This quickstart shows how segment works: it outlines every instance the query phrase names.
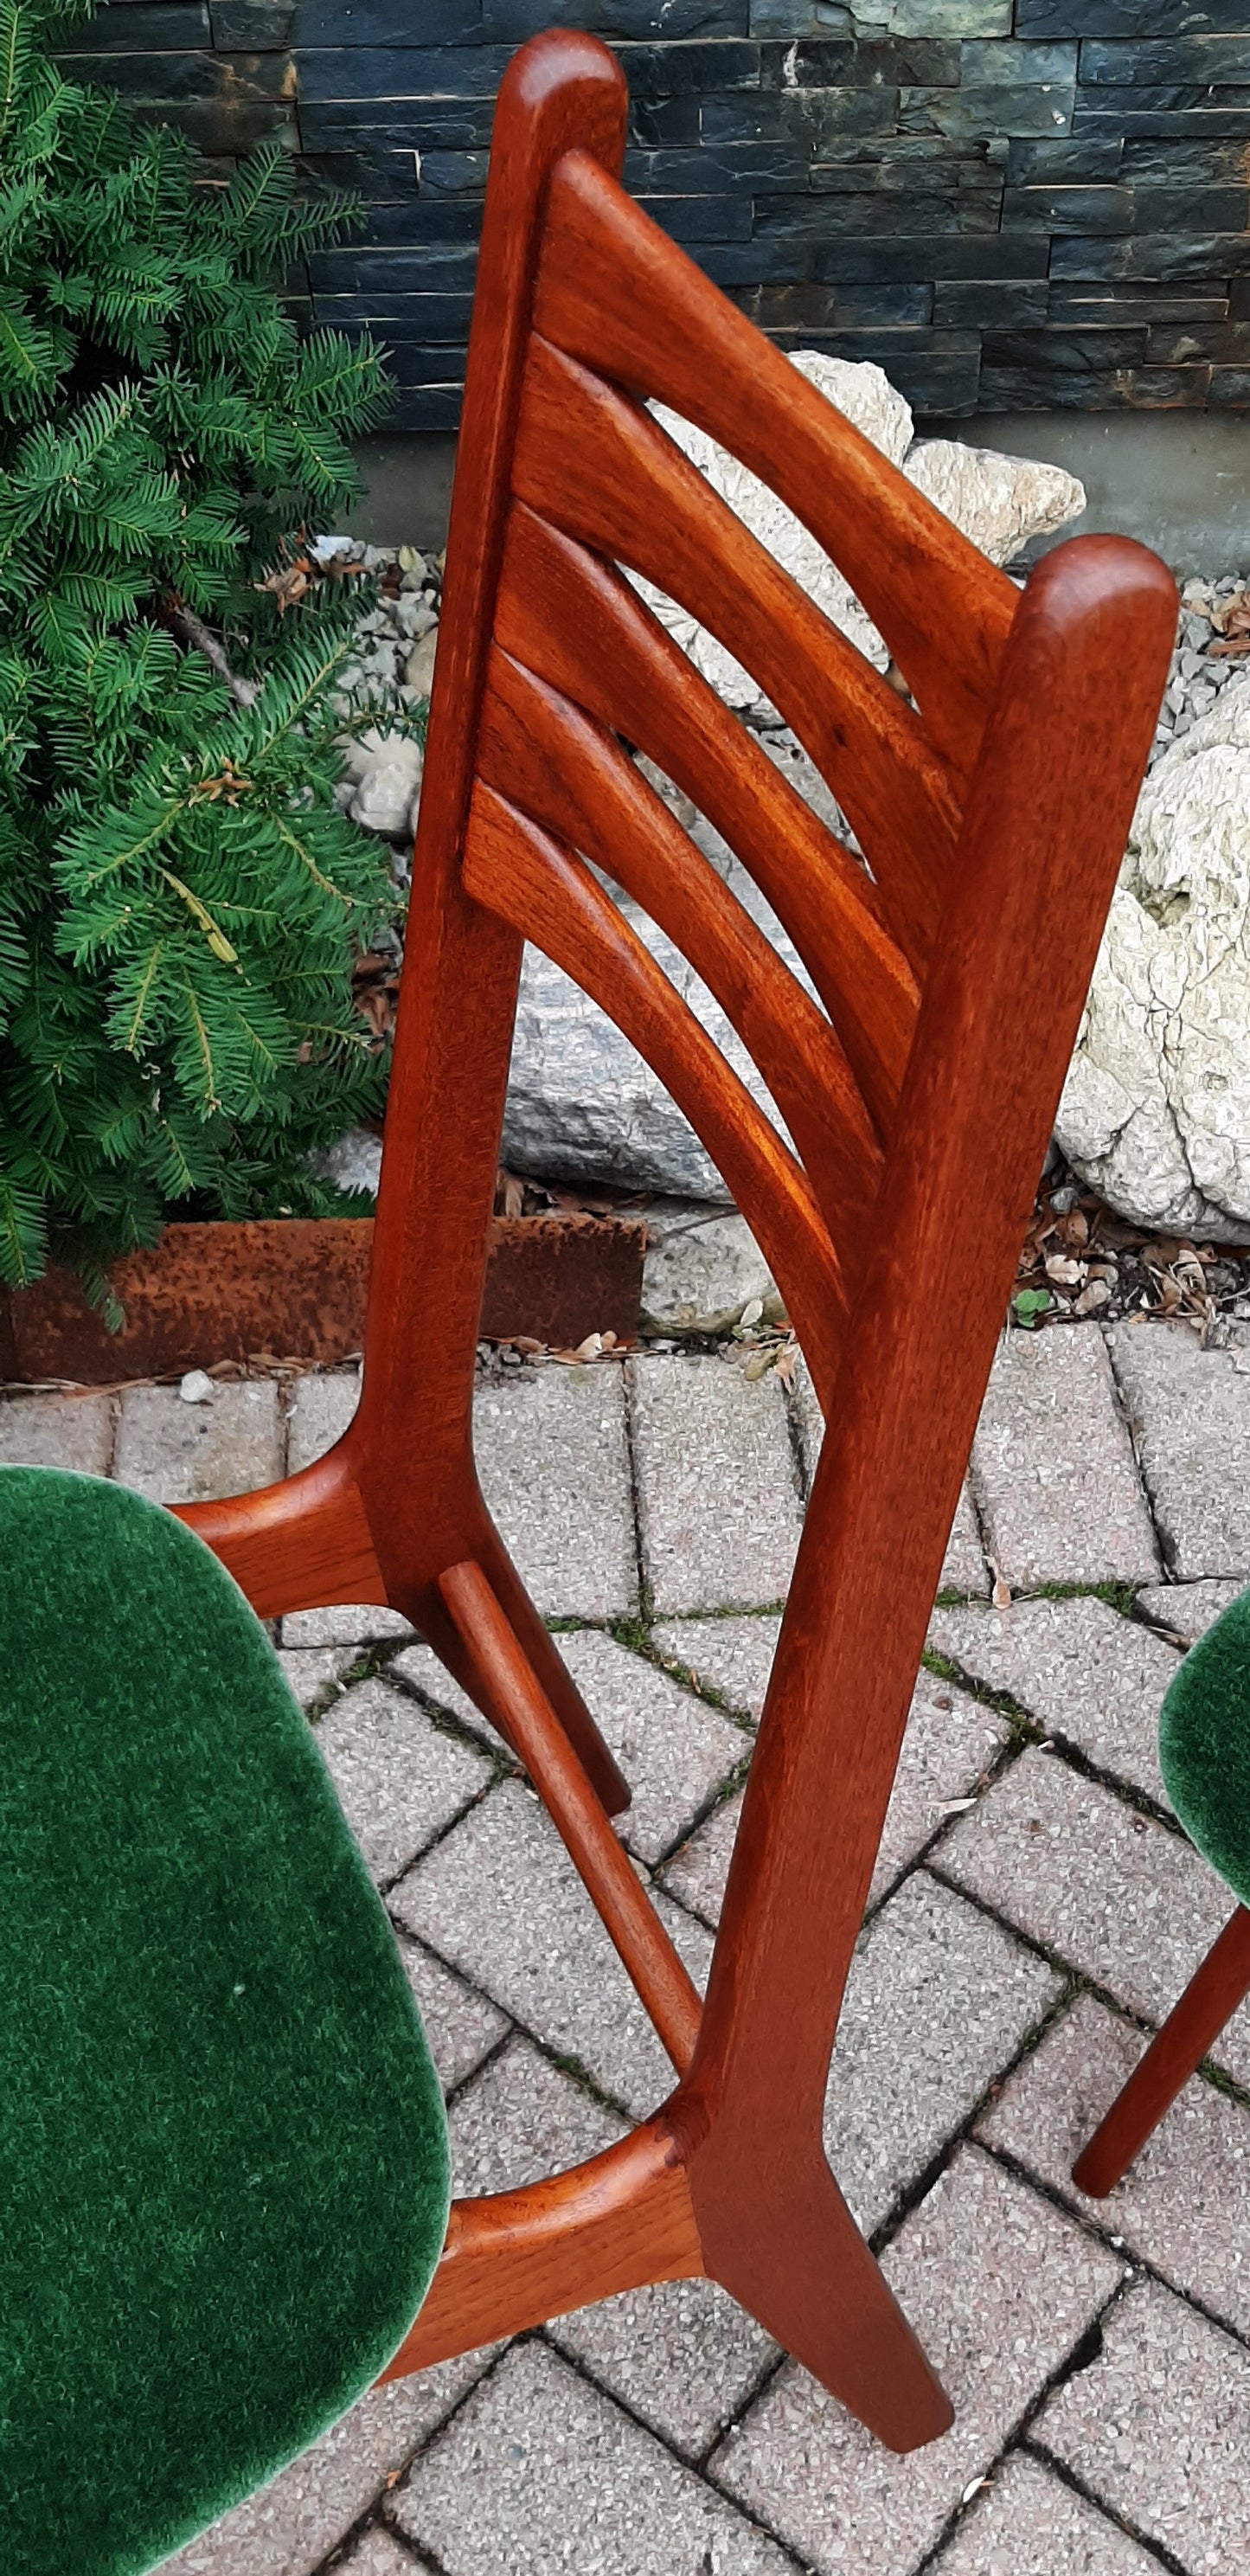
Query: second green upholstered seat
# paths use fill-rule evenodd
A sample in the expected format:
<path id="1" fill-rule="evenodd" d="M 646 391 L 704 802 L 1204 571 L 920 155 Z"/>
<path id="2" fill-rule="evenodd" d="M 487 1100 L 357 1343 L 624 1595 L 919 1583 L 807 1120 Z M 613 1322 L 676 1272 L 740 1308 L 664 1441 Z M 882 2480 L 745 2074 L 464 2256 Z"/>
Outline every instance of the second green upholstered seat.
<path id="1" fill-rule="evenodd" d="M 1250 1904 L 1250 1593 L 1240 1594 L 1184 1658 L 1166 1694 L 1160 1720 L 1159 1749 L 1164 1781 L 1171 1803 L 1194 1843 L 1244 1903 Z"/>
<path id="2" fill-rule="evenodd" d="M 366 2388 L 395 2350 L 418 2309 L 442 2246 L 448 2207 L 448 2156 L 442 2098 L 388 1921 L 347 1830 L 319 1753 L 262 1628 L 209 1549 L 167 1513 L 116 1486 L 47 1470 L 0 1467 L 0 2553 L 7 2576 L 138 2576 L 303 2448 Z"/>

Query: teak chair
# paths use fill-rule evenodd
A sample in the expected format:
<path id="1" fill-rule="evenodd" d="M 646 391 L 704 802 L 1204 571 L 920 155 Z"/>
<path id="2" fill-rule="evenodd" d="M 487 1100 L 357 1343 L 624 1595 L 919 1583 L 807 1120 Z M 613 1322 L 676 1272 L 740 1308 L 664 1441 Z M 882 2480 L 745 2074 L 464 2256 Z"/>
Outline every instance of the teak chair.
<path id="1" fill-rule="evenodd" d="M 268 1492 L 185 1510 L 263 1615 L 334 1602 L 389 1602 L 412 1620 L 529 1771 L 674 2063 L 674 2092 L 625 2142 L 555 2180 L 454 2206 L 440 2270 L 390 2377 L 635 2285 L 706 2274 L 722 2284 L 884 2441 L 903 2451 L 943 2431 L 950 2405 L 851 2217 L 821 2148 L 822 2109 L 834 2036 L 952 1513 L 1165 680 L 1177 598 L 1164 566 L 1136 544 L 1089 537 L 1052 552 L 1020 593 L 811 388 L 620 189 L 627 88 L 610 52 L 586 36 L 553 32 L 526 45 L 504 78 L 495 126 L 378 1209 L 361 1407 L 323 1460 Z M 470 1429 L 474 1352 L 523 940 L 567 968 L 649 1059 L 700 1133 L 774 1268 L 828 1418 L 703 2005 L 609 1822 L 629 1794 L 504 1551 L 477 1486 Z M 654 396 L 729 446 L 809 524 L 874 617 L 915 699 L 909 704 L 833 629 L 703 482 L 643 406 Z M 618 565 L 663 586 L 749 665 L 827 779 L 870 863 L 873 880 L 805 806 L 640 603 Z M 712 989 L 758 1063 L 792 1141 L 759 1111 L 603 889 L 599 867 L 661 922 Z M 731 842 L 803 954 L 824 1009 L 799 987 L 620 745 L 647 752 Z"/>

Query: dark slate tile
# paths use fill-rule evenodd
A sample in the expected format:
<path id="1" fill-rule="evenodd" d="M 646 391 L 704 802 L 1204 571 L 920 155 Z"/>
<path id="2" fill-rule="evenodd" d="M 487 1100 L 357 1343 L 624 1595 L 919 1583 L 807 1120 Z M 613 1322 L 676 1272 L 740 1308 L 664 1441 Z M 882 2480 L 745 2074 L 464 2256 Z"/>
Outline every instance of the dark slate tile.
<path id="1" fill-rule="evenodd" d="M 701 138 L 700 104 L 696 95 L 649 100 L 631 96 L 628 135 L 630 148 L 644 150 L 676 146 L 697 147 Z"/>
<path id="2" fill-rule="evenodd" d="M 1117 86 L 1186 83 L 1239 87 L 1247 80 L 1247 37 L 1244 23 L 1240 32 L 1229 34 L 1176 34 L 1163 41 L 1101 41 L 1087 37 L 1080 46 L 1080 78 L 1083 86 L 1095 84 Z"/>
<path id="3" fill-rule="evenodd" d="M 1172 37 L 1180 32 L 1240 32 L 1246 25 L 1245 0 L 1016 0 L 1016 31 L 1026 36 L 1128 39 Z"/>
<path id="4" fill-rule="evenodd" d="M 411 44 L 424 50 L 481 41 L 482 32 L 482 0 L 419 0 L 419 7 L 410 13 L 396 9 L 395 0 L 276 0 L 276 5 L 293 7 L 296 44 L 301 48 L 402 48 Z M 264 0 L 210 0 L 215 16 L 224 10 L 264 4 Z"/>
<path id="5" fill-rule="evenodd" d="M 1250 320 L 1250 276 L 1233 280 L 1230 285 L 1229 302 L 1229 318 L 1239 320 Z"/>
<path id="6" fill-rule="evenodd" d="M 209 157 L 222 156 L 234 159 L 264 142 L 277 141 L 295 145 L 298 139 L 293 108 L 280 100 L 253 105 L 195 99 L 171 103 L 162 98 L 153 100 L 134 98 L 130 103 L 142 122 L 178 130 L 201 153 Z"/>
<path id="7" fill-rule="evenodd" d="M 1043 225 L 1052 233 L 1115 234 L 1127 232 L 1133 223 L 1134 194 L 1124 186 L 1077 185 L 1008 187 L 1004 200 L 1004 221 Z"/>
<path id="8" fill-rule="evenodd" d="M 1209 401 L 1212 408 L 1245 409 L 1250 408 L 1250 365 L 1230 367 L 1217 367 L 1212 370 Z"/>
<path id="9" fill-rule="evenodd" d="M 1169 369 L 1147 368 L 1112 373 L 1093 368 L 1083 373 L 1056 373 L 1045 361 L 1036 368 L 981 366 L 980 408 L 993 411 L 1063 408 L 1097 410 L 1205 408 L 1213 371 L 1206 365 Z"/>
<path id="10" fill-rule="evenodd" d="M 267 101 L 284 102 L 289 82 L 288 66 L 280 56 L 262 54 L 225 58 L 206 51 L 184 54 L 125 53 L 118 55 L 80 55 L 75 62 L 75 75 L 88 80 L 101 80 L 131 99 L 174 105 L 186 102 L 220 102 L 239 109 L 254 108 Z"/>
<path id="11" fill-rule="evenodd" d="M 1092 183 L 1114 183 L 1120 176 L 1124 146 L 1119 135 L 1067 136 L 1059 139 L 1012 137 L 1008 145 L 1007 178 L 1009 185 Z"/>
<path id="12" fill-rule="evenodd" d="M 1250 221 L 1250 191 L 1244 181 L 1240 187 L 1135 184 L 1133 188 L 1133 229 L 1147 233 L 1174 229 L 1209 234 L 1229 233 L 1245 229 Z"/>
<path id="13" fill-rule="evenodd" d="M 59 57 L 72 57 L 84 54 L 140 52 L 184 52 L 211 41 L 208 12 L 202 0 L 170 0 L 170 5 L 119 5 L 115 4 L 100 12 L 94 19 L 63 28 L 56 50 Z"/>
<path id="14" fill-rule="evenodd" d="M 394 432 L 455 432 L 459 427 L 463 396 L 463 385 L 457 383 L 446 386 L 402 391 L 389 426 Z M 392 351 L 392 364 L 396 355 Z"/>
<path id="15" fill-rule="evenodd" d="M 1050 288 L 1046 278 L 1029 281 L 1001 280 L 941 280 L 934 288 L 933 319 L 936 326 L 966 326 L 978 329 L 1040 326 L 1048 320 Z"/>
<path id="16" fill-rule="evenodd" d="M 409 155 L 407 201 L 366 204 L 364 224 L 348 246 L 361 252 L 369 248 L 414 250 L 425 246 L 469 247 L 476 243 L 481 228 L 482 204 L 479 199 L 456 197 L 433 197 L 420 195 Z"/>
<path id="17" fill-rule="evenodd" d="M 364 329 L 385 341 L 388 349 L 404 351 L 402 374 L 397 363 L 390 371 L 405 385 L 462 382 L 467 354 L 467 332 L 462 332 L 457 340 L 439 340 L 428 336 L 422 313 L 412 311 L 413 298 L 383 299 L 376 309 L 365 297 L 317 296 L 314 301 L 317 324 L 338 329 L 353 337 Z"/>
<path id="18" fill-rule="evenodd" d="M 1124 140 L 1145 137 L 1170 141 L 1203 136 L 1231 140 L 1250 135 L 1250 86 L 1242 89 L 1145 85 L 1117 90 L 1105 87 L 1078 88 L 1073 124 L 1075 134 L 1115 134 Z"/>
<path id="19" fill-rule="evenodd" d="M 1095 370 L 1110 372 L 1142 366 L 1146 356 L 1147 327 L 1134 328 L 1073 328 L 1052 324 L 1042 330 L 985 330 L 983 355 L 988 366 L 1051 371 L 1054 376 L 1079 375 Z"/>
<path id="20" fill-rule="evenodd" d="M 932 129 L 969 141 L 989 135 L 1057 137 L 1070 131 L 1075 92 L 1072 85 L 979 85 L 950 90 L 916 87 L 902 90 L 898 120 L 904 132 Z"/>
<path id="21" fill-rule="evenodd" d="M 299 151 L 295 164 L 302 175 L 317 185 L 345 189 L 360 196 L 367 204 L 371 215 L 380 208 L 400 207 L 415 196 L 416 184 L 413 149 Z"/>
<path id="22" fill-rule="evenodd" d="M 746 194 L 693 196 L 671 194 L 639 197 L 637 203 L 675 240 L 686 245 L 701 242 L 732 243 L 750 241 L 752 229 L 752 203 Z"/>
<path id="23" fill-rule="evenodd" d="M 786 79 L 793 78 L 800 87 L 888 87 L 914 83 L 953 87 L 961 80 L 959 43 L 923 38 L 894 38 L 883 41 L 833 42 L 800 42 L 787 64 Z"/>
<path id="24" fill-rule="evenodd" d="M 1166 281 L 1175 278 L 1217 278 L 1250 273 L 1250 234 L 1199 236 L 1159 234 L 1131 236 L 1117 239 L 1093 238 L 1060 239 L 1053 244 L 1051 275 L 1060 278 L 1140 278 Z"/>
<path id="25" fill-rule="evenodd" d="M 413 346 L 466 344 L 472 315 L 472 293 L 432 292 L 424 294 L 414 293 L 394 300 L 403 303 L 405 326 Z M 384 295 L 337 299 L 320 293 L 315 299 L 321 319 L 330 319 L 328 307 L 336 303 L 353 303 L 355 326 L 376 325 L 386 299 Z M 344 312 L 341 317 L 346 325 L 350 317 Z"/>
<path id="26" fill-rule="evenodd" d="M 1215 367 L 1250 366 L 1250 324 L 1226 321 L 1157 324 L 1148 330 L 1146 355 L 1148 363 L 1172 366 L 1200 359 L 1209 360 Z"/>
<path id="27" fill-rule="evenodd" d="M 453 195 L 482 193 L 485 189 L 490 153 L 483 149 L 463 152 L 422 151 L 418 184 L 422 192 Z M 301 109 L 301 124 L 307 133 L 307 118 Z"/>
<path id="28" fill-rule="evenodd" d="M 1181 186 L 1236 186 L 1245 181 L 1246 159 L 1242 143 L 1219 135 L 1207 138 L 1170 135 L 1154 137 L 1134 137 L 1121 145 L 1124 178 L 1136 185 Z"/>
<path id="29" fill-rule="evenodd" d="M 513 49 L 505 45 L 470 45 L 434 50 L 390 45 L 303 51 L 299 57 L 301 99 L 313 102 L 372 102 L 385 106 L 393 119 L 397 101 L 433 97 L 494 99 Z"/>
<path id="30" fill-rule="evenodd" d="M 545 0 L 538 11 L 531 0 L 482 0 L 483 32 L 488 40 L 516 45 L 544 26 L 567 26 L 619 40 L 644 40 L 649 37 L 729 39 L 748 35 L 748 0 Z"/>
<path id="31" fill-rule="evenodd" d="M 949 236 L 931 239 L 924 260 L 924 271 L 931 278 L 1037 278 L 1046 276 L 1051 242 L 1045 233 L 1006 232 L 969 238 Z M 842 279 L 908 279 L 916 275 L 917 243 L 889 236 L 870 241 L 841 240 L 813 245 L 813 276 L 823 283 Z"/>
<path id="32" fill-rule="evenodd" d="M 377 300 L 377 296 L 471 294 L 476 265 L 476 250 L 471 246 L 437 244 L 405 249 L 360 250 L 353 245 L 313 255 L 308 262 L 311 291 L 319 295 L 363 295 Z"/>
<path id="33" fill-rule="evenodd" d="M 734 38 L 714 42 L 688 41 L 678 44 L 617 43 L 614 48 L 629 83 L 632 99 L 683 95 L 704 98 L 710 93 L 759 88 L 761 73 L 761 49 L 759 44 Z M 541 0 L 535 24 L 546 24 L 545 0 Z"/>
<path id="34" fill-rule="evenodd" d="M 293 0 L 214 0 L 210 10 L 213 46 L 220 51 L 289 51 L 293 43 L 296 12 Z"/>
<path id="35" fill-rule="evenodd" d="M 959 78 L 964 87 L 1070 86 L 1077 78 L 1077 45 L 1073 43 L 967 39 L 960 44 Z"/>
<path id="36" fill-rule="evenodd" d="M 1063 281 L 1052 278 L 1049 285 L 1050 319 L 1057 324 L 1140 324 L 1226 321 L 1229 314 L 1228 294 L 1222 283 L 1205 288 L 1201 283 L 1188 290 L 1183 287 L 1171 289 L 1152 281 L 1128 280 L 1119 281 L 1099 280 Z"/>
<path id="37" fill-rule="evenodd" d="M 776 285 L 785 288 L 803 282 L 810 275 L 811 243 L 806 234 L 780 231 L 768 237 L 741 243 L 691 243 L 690 254 L 707 277 L 726 291 Z"/>
<path id="38" fill-rule="evenodd" d="M 819 217 L 814 229 L 824 240 L 844 235 L 857 237 L 877 235 L 887 226 L 894 235 L 993 236 L 998 232 L 999 197 L 969 192 L 962 196 L 929 193 L 921 189 L 904 191 L 830 192 L 822 189 L 823 169 L 815 164 L 810 182 L 818 197 Z"/>
<path id="39" fill-rule="evenodd" d="M 760 193 L 807 189 L 808 158 L 799 146 L 780 142 L 719 145 L 716 149 L 672 150 L 626 153 L 625 184 L 634 195 Z"/>

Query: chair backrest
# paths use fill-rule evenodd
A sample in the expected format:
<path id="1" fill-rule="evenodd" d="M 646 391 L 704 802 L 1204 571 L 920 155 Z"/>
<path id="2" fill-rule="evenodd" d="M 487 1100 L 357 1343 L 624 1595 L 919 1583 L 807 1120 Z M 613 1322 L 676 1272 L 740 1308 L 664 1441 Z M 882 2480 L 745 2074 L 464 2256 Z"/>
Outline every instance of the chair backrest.
<path id="1" fill-rule="evenodd" d="M 499 97 L 477 289 L 378 1218 L 357 1467 L 375 1525 L 438 1510 L 432 1471 L 467 1448 L 476 1331 L 523 937 L 536 942 L 594 996 L 654 1066 L 707 1144 L 775 1269 L 830 1420 L 746 1803 L 697 2064 L 707 2070 L 741 2044 L 775 2053 L 779 2004 L 831 2040 L 844 1968 L 803 1982 L 813 1925 L 858 1924 L 939 1567 L 1032 1196 L 1154 726 L 1176 618 L 1175 586 L 1153 555 L 1116 539 L 1078 539 L 1047 557 L 1021 593 L 824 401 L 619 188 L 627 98 L 614 58 L 590 37 L 552 33 L 514 58 Z M 874 618 L 913 695 L 910 704 L 839 634 L 712 491 L 644 406 L 656 397 L 726 445 L 806 522 Z M 671 594 L 752 670 L 826 778 L 870 863 L 873 879 L 801 801 L 621 577 L 622 564 Z M 687 1009 L 587 862 L 608 872 L 668 931 L 719 999 L 775 1099 L 791 1141 L 778 1134 Z M 816 1007 L 621 748 L 621 735 L 651 756 L 725 835 L 782 920 L 821 995 Z M 793 1821 L 783 1867 L 770 1834 L 782 1799 Z"/>

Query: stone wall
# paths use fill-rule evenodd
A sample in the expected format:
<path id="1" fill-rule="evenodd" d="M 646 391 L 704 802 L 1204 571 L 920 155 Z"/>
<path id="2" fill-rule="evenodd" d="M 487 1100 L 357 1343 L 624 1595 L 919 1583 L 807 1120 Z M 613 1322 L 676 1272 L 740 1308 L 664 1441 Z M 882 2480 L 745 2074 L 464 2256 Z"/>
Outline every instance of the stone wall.
<path id="1" fill-rule="evenodd" d="M 596 28 L 615 44 L 634 100 L 627 183 L 665 228 L 779 343 L 878 361 L 922 414 L 1080 407 L 1250 407 L 1250 0 L 863 0 L 544 0 L 121 0 L 77 36 L 82 70 L 117 81 L 139 103 L 186 128 L 211 154 L 231 155 L 264 134 L 281 134 L 314 176 L 356 188 L 367 202 L 367 226 L 354 245 L 315 261 L 308 285 L 315 316 L 350 327 L 367 322 L 391 347 L 402 392 L 396 427 L 446 429 L 456 425 L 494 93 L 514 45 L 555 18 Z"/>

